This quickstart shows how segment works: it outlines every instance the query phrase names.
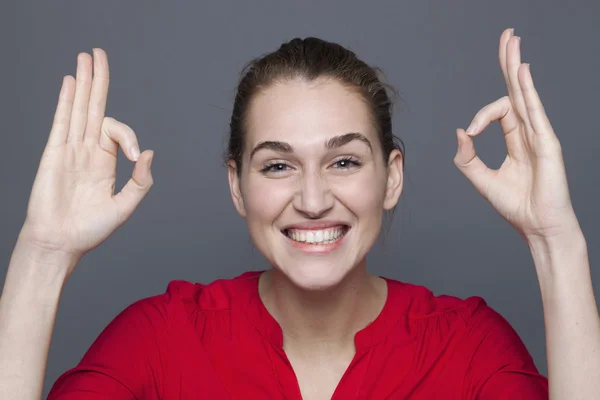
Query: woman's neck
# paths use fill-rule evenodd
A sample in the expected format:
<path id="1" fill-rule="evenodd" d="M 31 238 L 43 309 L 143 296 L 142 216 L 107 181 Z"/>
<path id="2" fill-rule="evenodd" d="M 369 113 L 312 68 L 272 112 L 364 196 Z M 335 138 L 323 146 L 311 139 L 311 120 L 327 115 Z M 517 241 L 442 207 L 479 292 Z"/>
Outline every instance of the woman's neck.
<path id="1" fill-rule="evenodd" d="M 293 342 L 294 346 L 331 348 L 353 346 L 355 334 L 374 320 L 382 310 L 387 298 L 387 283 L 381 278 L 368 274 L 364 262 L 352 271 L 336 286 L 327 290 L 311 291 L 304 290 L 296 286 L 278 270 L 272 269 L 262 274 L 259 280 L 259 294 L 266 308 L 280 325 L 283 331 L 285 348 L 286 342 Z"/>

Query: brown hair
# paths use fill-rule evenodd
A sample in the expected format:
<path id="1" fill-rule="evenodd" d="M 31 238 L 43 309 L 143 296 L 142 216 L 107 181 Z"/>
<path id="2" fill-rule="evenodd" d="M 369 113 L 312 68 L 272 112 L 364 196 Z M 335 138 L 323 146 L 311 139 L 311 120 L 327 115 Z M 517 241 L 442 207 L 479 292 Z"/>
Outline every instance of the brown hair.
<path id="1" fill-rule="evenodd" d="M 239 175 L 241 172 L 247 114 L 252 97 L 261 91 L 278 82 L 298 78 L 312 81 L 322 78 L 335 79 L 360 94 L 370 110 L 381 143 L 385 164 L 393 149 L 398 149 L 402 154 L 402 163 L 404 169 L 404 143 L 393 134 L 391 113 L 392 105 L 388 91 L 397 94 L 392 86 L 383 82 L 379 75 L 383 76 L 381 69 L 367 65 L 351 51 L 338 44 L 312 37 L 303 39 L 297 38 L 281 45 L 279 49 L 252 60 L 243 68 L 237 89 L 230 124 L 229 142 L 225 162 L 234 161 Z"/>

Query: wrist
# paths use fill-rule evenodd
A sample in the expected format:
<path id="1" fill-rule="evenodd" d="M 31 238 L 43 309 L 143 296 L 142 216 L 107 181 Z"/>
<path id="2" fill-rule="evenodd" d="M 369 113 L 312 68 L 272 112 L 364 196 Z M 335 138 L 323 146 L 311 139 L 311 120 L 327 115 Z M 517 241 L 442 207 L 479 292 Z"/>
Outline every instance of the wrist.
<path id="1" fill-rule="evenodd" d="M 46 249 L 36 245 L 20 235 L 13 250 L 6 276 L 2 297 L 10 296 L 16 298 L 32 296 L 40 300 L 57 300 L 65 284 L 80 258 L 72 254 L 60 251 Z"/>
<path id="2" fill-rule="evenodd" d="M 580 228 L 575 228 L 562 234 L 550 237 L 534 236 L 529 236 L 525 238 L 527 244 L 531 251 L 538 253 L 549 253 L 567 252 L 581 248 L 586 242 L 584 235 Z"/>
<path id="3" fill-rule="evenodd" d="M 52 265 L 59 268 L 69 266 L 77 263 L 82 258 L 83 254 L 77 254 L 73 252 L 66 251 L 55 244 L 51 245 L 36 238 L 35 230 L 27 225 L 29 224 L 24 224 L 18 236 L 15 250 L 25 254 L 30 261 L 37 264 L 48 265 Z"/>
<path id="4" fill-rule="evenodd" d="M 530 249 L 538 276 L 541 280 L 542 276 L 546 278 L 560 279 L 566 275 L 580 272 L 582 266 L 589 265 L 581 260 L 587 260 L 587 244 L 584 236 L 582 230 L 573 230 L 572 232 L 550 238 L 528 238 L 527 243 Z"/>

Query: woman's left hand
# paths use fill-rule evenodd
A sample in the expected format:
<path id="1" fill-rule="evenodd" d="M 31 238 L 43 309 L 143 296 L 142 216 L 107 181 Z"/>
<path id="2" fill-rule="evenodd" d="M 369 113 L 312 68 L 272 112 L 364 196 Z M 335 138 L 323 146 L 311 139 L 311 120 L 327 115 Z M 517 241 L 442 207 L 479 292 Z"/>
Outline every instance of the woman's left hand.
<path id="1" fill-rule="evenodd" d="M 500 37 L 499 61 L 508 89 L 508 95 L 482 108 L 475 116 L 468 131 L 457 129 L 458 150 L 453 162 L 474 186 L 479 193 L 527 240 L 548 240 L 580 230 L 571 202 L 560 142 L 555 134 L 535 88 L 528 64 L 521 63 L 520 50 L 520 38 L 513 35 L 513 29 L 506 29 Z M 507 146 L 507 156 L 498 171 L 488 168 L 476 154 L 472 136 L 479 135 L 492 121 L 500 121 Z"/>

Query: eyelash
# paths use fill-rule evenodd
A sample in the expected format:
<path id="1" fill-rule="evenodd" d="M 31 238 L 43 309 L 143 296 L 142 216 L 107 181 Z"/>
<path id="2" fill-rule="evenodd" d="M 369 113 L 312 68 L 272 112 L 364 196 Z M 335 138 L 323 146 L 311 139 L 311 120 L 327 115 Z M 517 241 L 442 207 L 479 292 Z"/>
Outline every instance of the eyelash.
<path id="1" fill-rule="evenodd" d="M 352 157 L 344 157 L 340 159 L 335 161 L 334 164 L 337 164 L 341 162 L 346 162 L 350 164 L 350 166 L 342 167 L 339 168 L 342 169 L 347 169 L 359 167 L 362 165 L 360 161 L 359 160 Z"/>
<path id="2" fill-rule="evenodd" d="M 280 161 L 271 161 L 261 169 L 261 173 L 276 173 L 285 172 L 285 169 L 274 169 L 274 167 L 281 166 L 285 168 L 289 167 L 287 163 Z M 333 164 L 334 165 L 344 162 L 351 164 L 350 166 L 340 167 L 337 169 L 347 170 L 353 168 L 359 167 L 363 164 L 359 160 L 352 157 L 345 157 L 335 161 Z"/>

